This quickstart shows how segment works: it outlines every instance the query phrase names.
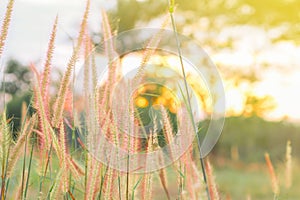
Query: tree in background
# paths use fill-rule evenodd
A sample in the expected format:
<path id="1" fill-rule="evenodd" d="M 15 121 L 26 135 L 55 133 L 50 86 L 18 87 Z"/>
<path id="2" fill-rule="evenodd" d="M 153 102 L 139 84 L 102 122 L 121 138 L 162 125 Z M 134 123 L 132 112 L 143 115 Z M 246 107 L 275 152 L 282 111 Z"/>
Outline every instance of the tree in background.
<path id="1" fill-rule="evenodd" d="M 245 25 L 243 24 L 263 26 L 266 28 L 272 28 L 284 25 L 287 27 L 284 34 L 279 38 L 274 38 L 274 40 L 287 39 L 297 40 L 296 42 L 300 42 L 299 38 L 300 26 L 295 26 L 299 20 L 299 2 L 295 0 L 267 0 L 263 1 L 259 0 L 201 0 L 203 1 L 193 0 L 188 1 L 184 0 L 177 0 L 176 2 L 178 11 L 176 15 L 181 15 L 185 17 L 181 20 L 177 20 L 177 22 L 186 26 L 190 25 L 194 23 L 200 23 L 194 19 L 199 19 L 202 17 L 208 17 L 212 28 L 218 23 L 219 17 L 221 17 L 225 19 L 222 25 L 223 27 L 227 25 Z M 145 22 L 155 18 L 167 12 L 166 11 L 168 1 L 146 0 L 117 0 L 117 7 L 109 12 L 114 21 L 119 21 L 118 32 L 129 30 L 135 27 L 136 24 L 140 22 Z"/>
<path id="2" fill-rule="evenodd" d="M 32 96 L 32 92 L 30 89 L 31 74 L 28 66 L 23 65 L 17 61 L 12 59 L 7 62 L 4 73 L 3 78 L 1 85 L 1 92 L 5 95 L 9 95 L 9 100 L 6 105 L 7 114 L 7 118 L 12 118 L 12 125 L 14 133 L 19 130 L 20 124 L 22 103 L 24 102 L 29 105 Z"/>

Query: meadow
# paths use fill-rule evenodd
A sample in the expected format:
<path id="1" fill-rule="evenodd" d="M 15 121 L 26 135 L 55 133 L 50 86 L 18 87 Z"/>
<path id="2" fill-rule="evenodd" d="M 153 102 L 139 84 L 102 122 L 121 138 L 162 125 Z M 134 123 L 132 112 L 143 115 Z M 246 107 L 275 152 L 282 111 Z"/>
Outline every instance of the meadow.
<path id="1" fill-rule="evenodd" d="M 114 24 L 105 10 L 101 10 L 101 42 L 95 43 L 89 29 L 88 19 L 90 10 L 90 0 L 87 0 L 72 53 L 58 80 L 53 80 L 53 56 L 55 49 L 59 17 L 54 18 L 44 62 L 39 67 L 34 63 L 22 67 L 16 62 L 1 66 L 2 77 L 1 92 L 3 108 L 0 119 L 0 135 L 1 199 L 212 199 L 298 199 L 300 184 L 299 158 L 300 146 L 299 126 L 285 121 L 270 121 L 263 118 L 262 113 L 269 109 L 268 98 L 249 98 L 244 112 L 239 115 L 226 116 L 222 134 L 213 149 L 204 156 L 201 146 L 211 120 L 213 103 L 206 99 L 209 93 L 200 80 L 192 76 L 182 59 L 180 42 L 176 27 L 176 1 L 170 0 L 163 11 L 166 16 L 160 25 L 160 29 L 144 41 L 143 47 L 130 54 L 128 58 L 137 57 L 130 65 L 138 64 L 134 75 L 123 78 L 122 67 L 125 59 L 119 53 L 118 39 Z M 16 0 L 9 0 L 2 19 L 0 41 L 0 59 L 4 51 Z M 162 54 L 159 49 L 166 26 L 172 30 L 177 55 Z M 194 100 L 188 89 L 194 89 L 196 99 L 206 115 L 202 121 L 195 123 L 193 106 Z M 170 69 L 162 69 L 168 60 L 176 59 L 178 75 L 173 75 Z M 13 81 L 9 81 L 11 74 L 19 74 L 23 81 L 15 85 L 27 91 L 14 89 Z M 99 67 L 98 58 L 107 60 L 107 65 Z M 163 78 L 167 77 L 165 81 L 154 82 Z M 126 50 L 128 44 L 122 44 Z"/>

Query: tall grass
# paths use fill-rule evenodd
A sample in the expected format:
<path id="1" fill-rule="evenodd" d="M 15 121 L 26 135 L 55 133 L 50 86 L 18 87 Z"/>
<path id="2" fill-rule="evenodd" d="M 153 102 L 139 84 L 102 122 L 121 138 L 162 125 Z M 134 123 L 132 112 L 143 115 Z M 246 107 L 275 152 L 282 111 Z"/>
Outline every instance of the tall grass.
<path id="1" fill-rule="evenodd" d="M 132 171 L 122 172 L 113 168 L 108 164 L 101 163 L 88 147 L 91 145 L 97 153 L 106 147 L 98 143 L 94 147 L 93 142 L 98 141 L 97 134 L 100 128 L 111 143 L 124 149 L 129 153 L 137 152 L 146 154 L 156 151 L 161 150 L 158 125 L 154 123 L 154 128 L 147 136 L 146 141 L 130 136 L 118 129 L 114 119 L 110 102 L 112 99 L 111 92 L 121 77 L 119 60 L 114 60 L 117 55 L 113 42 L 107 42 L 104 50 L 109 62 L 108 80 L 98 88 L 97 73 L 95 59 L 92 54 L 93 44 L 87 30 L 90 1 L 87 0 L 86 6 L 79 30 L 77 42 L 63 76 L 56 96 L 51 96 L 49 89 L 51 82 L 51 68 L 57 29 L 58 17 L 55 18 L 49 41 L 43 72 L 39 73 L 35 66 L 31 66 L 35 79 L 33 90 L 35 94 L 30 106 L 35 108 L 35 114 L 30 116 L 27 111 L 29 107 L 23 106 L 22 125 L 16 141 L 12 140 L 11 119 L 6 119 L 6 110 L 2 113 L 0 123 L 1 195 L 1 199 L 117 199 L 137 199 L 150 200 L 156 195 L 158 184 L 162 192 L 158 198 L 165 199 L 221 199 L 210 162 L 202 158 L 199 137 L 197 140 L 200 160 L 195 160 L 192 146 L 177 160 L 170 167 L 161 169 L 156 172 L 136 174 Z M 74 70 L 77 60 L 82 55 L 85 60 L 84 72 L 85 108 L 66 109 L 75 97 L 71 83 Z M 193 132 L 198 136 L 196 127 L 191 110 L 191 105 L 178 37 L 174 18 L 175 2 L 171 0 L 169 4 L 169 12 L 171 20 L 165 19 L 162 23 L 162 30 L 171 21 L 178 48 L 179 60 L 185 82 L 187 105 L 193 125 L 192 127 L 182 124 L 184 132 Z M 145 46 L 141 65 L 133 81 L 141 81 L 144 77 L 144 67 L 155 52 L 155 48 L 148 51 L 147 46 L 158 46 L 162 31 L 156 34 Z M 175 131 L 167 110 L 161 104 L 160 109 L 162 116 L 160 123 L 164 125 L 162 131 L 168 144 L 174 140 Z M 0 39 L 0 57 L 3 50 L 11 17 L 14 0 L 10 0 L 3 21 Z M 273 193 L 277 199 L 279 195 L 279 184 L 270 157 L 266 154 L 267 166 L 271 176 Z M 109 41 L 113 34 L 106 11 L 102 11 L 102 28 L 105 41 Z M 290 188 L 292 175 L 291 164 L 291 147 L 288 142 L 286 157 L 286 187 Z M 121 118 L 133 122 L 140 123 L 134 105 L 130 104 L 130 116 L 121 116 L 126 112 L 120 110 L 119 114 Z M 141 131 L 128 122 L 126 129 L 134 133 Z M 80 111 L 85 111 L 86 118 L 84 122 L 80 121 Z M 69 128 L 72 128 L 72 137 L 71 146 L 68 140 Z M 107 158 L 108 163 L 116 161 L 119 155 Z M 177 153 L 177 149 L 170 148 L 170 158 Z M 143 163 L 146 169 L 151 160 L 146 159 Z M 127 156 L 127 168 L 130 169 L 130 156 Z M 170 175 L 173 170 L 175 174 L 176 182 Z M 84 136 L 76 138 L 75 131 Z M 88 138 L 88 134 L 95 134 L 95 137 Z M 200 161 L 202 171 L 196 165 Z M 90 80 L 92 80 L 92 90 L 90 90 Z M 80 147 L 74 146 L 78 142 Z M 118 102 L 125 106 L 123 101 Z M 124 84 L 124 91 L 127 91 Z"/>

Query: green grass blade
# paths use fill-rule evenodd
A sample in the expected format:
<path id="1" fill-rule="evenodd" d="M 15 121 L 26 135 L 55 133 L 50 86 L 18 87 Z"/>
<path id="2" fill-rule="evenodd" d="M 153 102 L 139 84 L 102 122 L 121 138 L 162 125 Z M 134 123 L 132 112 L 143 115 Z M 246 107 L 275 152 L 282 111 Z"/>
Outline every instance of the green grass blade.
<path id="1" fill-rule="evenodd" d="M 30 155 L 28 170 L 27 180 L 26 181 L 26 185 L 24 193 L 24 199 L 26 199 L 28 189 L 29 183 L 30 174 L 31 170 L 31 166 L 33 155 L 34 143 L 32 143 Z"/>
<path id="2" fill-rule="evenodd" d="M 169 3 L 170 7 L 169 11 L 172 24 L 172 27 L 176 41 L 178 54 L 181 67 L 182 74 L 184 79 L 184 86 L 186 91 L 187 101 L 188 104 L 187 105 L 189 113 L 192 123 L 194 132 L 196 136 L 197 140 L 199 154 L 203 178 L 205 184 L 207 196 L 208 200 L 210 200 L 211 199 L 208 187 L 207 178 L 204 162 L 204 160 L 202 156 L 201 147 L 201 142 L 198 134 L 197 133 L 197 129 L 196 125 L 195 120 L 192 113 L 191 102 L 189 94 L 188 85 L 187 81 L 186 74 L 184 67 L 181 49 L 181 45 L 179 39 L 176 27 L 176 25 L 173 13 L 174 5 L 175 4 L 174 0 L 170 0 Z"/>

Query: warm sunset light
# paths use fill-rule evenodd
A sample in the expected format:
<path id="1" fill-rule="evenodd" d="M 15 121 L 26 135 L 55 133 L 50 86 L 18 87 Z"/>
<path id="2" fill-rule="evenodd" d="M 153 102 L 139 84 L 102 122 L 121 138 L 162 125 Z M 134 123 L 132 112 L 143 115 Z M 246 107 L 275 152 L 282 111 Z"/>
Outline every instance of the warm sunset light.
<path id="1" fill-rule="evenodd" d="M 280 76 L 275 69 L 273 71 L 267 70 L 266 74 L 258 75 L 263 77 L 261 80 L 254 84 L 242 81 L 238 86 L 233 83 L 237 81 L 236 77 L 230 78 L 224 77 L 223 82 L 225 88 L 226 98 L 226 110 L 227 116 L 234 116 L 243 115 L 246 108 L 247 94 L 251 93 L 259 98 L 267 95 L 271 98 L 269 103 L 273 105 L 271 110 L 264 111 L 263 116 L 270 120 L 279 120 L 287 117 L 292 121 L 300 121 L 299 114 L 300 113 L 298 103 L 300 100 L 292 91 L 296 89 L 300 83 L 297 78 L 297 72 L 291 76 L 286 80 L 290 83 L 282 86 L 282 82 L 285 77 Z M 173 56 L 162 57 L 154 56 L 155 57 L 151 60 L 152 64 L 160 64 L 165 63 L 166 67 L 160 69 L 152 68 L 148 69 L 149 73 L 155 73 L 159 76 L 166 77 L 175 77 L 181 74 L 180 62 L 177 57 Z M 210 94 L 209 94 L 205 85 L 205 80 L 200 79 L 189 74 L 191 67 L 189 63 L 184 62 L 184 64 L 188 73 L 188 82 L 193 89 L 197 96 L 198 100 L 202 107 L 209 111 L 211 104 Z M 141 58 L 140 54 L 135 53 L 124 57 L 122 60 L 122 64 L 123 74 L 127 74 L 132 70 L 136 69 L 140 66 Z M 221 59 L 217 61 L 218 66 L 223 66 L 227 65 L 226 60 Z M 222 67 L 219 67 L 219 71 L 222 75 Z M 254 63 L 253 59 L 250 63 Z M 164 100 L 160 103 L 164 104 Z M 168 68 L 173 70 L 171 72 Z"/>
<path id="2" fill-rule="evenodd" d="M 177 111 L 177 107 L 181 105 L 178 99 L 175 95 L 173 91 L 172 91 L 168 88 L 164 86 L 158 85 L 154 83 L 150 83 L 144 85 L 138 89 L 132 98 L 134 99 L 135 106 L 139 108 L 145 108 L 149 106 L 150 106 L 157 110 L 160 110 L 162 106 L 169 110 L 171 112 L 175 114 Z"/>
<path id="3" fill-rule="evenodd" d="M 165 200 L 213 200 L 300 199 L 300 141 L 300 0 L 75 0 L 0 0 L 0 199 L 36 200 Z"/>

